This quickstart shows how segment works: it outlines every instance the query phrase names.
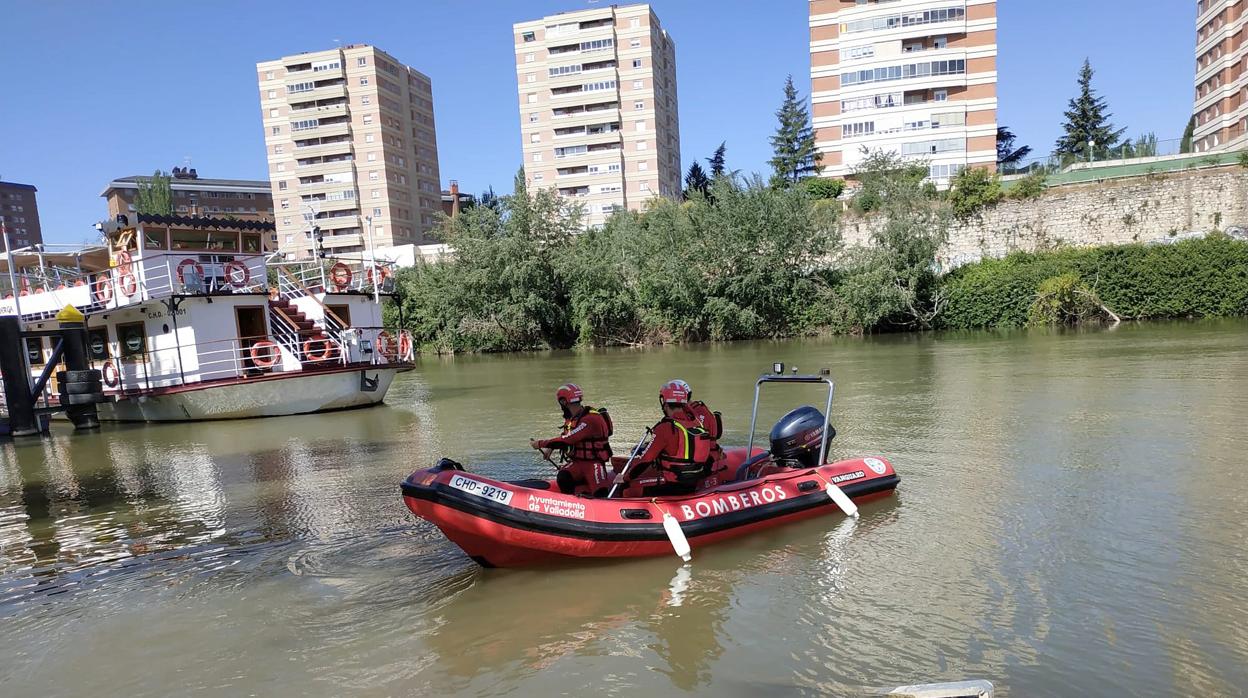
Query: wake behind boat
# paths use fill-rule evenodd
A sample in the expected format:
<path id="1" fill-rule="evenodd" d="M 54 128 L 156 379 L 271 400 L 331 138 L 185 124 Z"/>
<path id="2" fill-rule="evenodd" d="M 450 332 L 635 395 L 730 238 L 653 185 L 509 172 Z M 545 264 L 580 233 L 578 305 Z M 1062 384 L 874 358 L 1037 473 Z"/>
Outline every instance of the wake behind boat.
<path id="1" fill-rule="evenodd" d="M 770 450 L 747 447 L 725 449 L 726 475 L 708 478 L 691 494 L 677 496 L 597 498 L 560 492 L 555 480 L 502 481 L 470 473 L 460 464 L 445 458 L 432 468 L 416 471 L 402 483 L 403 498 L 411 513 L 432 523 L 476 562 L 486 567 L 532 566 L 576 558 L 623 558 L 677 554 L 756 531 L 838 511 L 856 514 L 856 504 L 891 495 L 901 480 L 888 461 L 874 456 L 825 464 L 828 442 L 834 433 L 822 414 L 810 406 L 791 411 L 772 429 Z M 826 377 L 767 375 L 757 381 L 751 433 L 757 417 L 759 389 L 764 383 L 826 383 L 830 412 L 833 384 Z M 615 456 L 611 462 L 616 473 L 626 469 L 627 459 Z"/>

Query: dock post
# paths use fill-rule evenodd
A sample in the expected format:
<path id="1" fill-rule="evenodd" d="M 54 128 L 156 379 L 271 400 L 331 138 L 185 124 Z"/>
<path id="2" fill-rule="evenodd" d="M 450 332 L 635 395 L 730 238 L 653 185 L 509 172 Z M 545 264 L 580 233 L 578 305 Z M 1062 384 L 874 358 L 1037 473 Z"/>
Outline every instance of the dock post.
<path id="1" fill-rule="evenodd" d="M 26 363 L 26 345 L 23 339 L 20 322 L 18 316 L 1 316 L 0 321 L 0 369 L 9 417 L 10 433 L 15 436 L 37 435 L 39 431 L 34 408 L 34 401 L 31 391 L 29 369 Z"/>
<path id="2" fill-rule="evenodd" d="M 70 304 L 56 315 L 61 335 L 66 369 L 67 373 L 88 371 L 90 367 L 88 360 L 87 337 L 84 315 Z M 93 401 L 86 404 L 66 404 L 65 408 L 66 414 L 77 430 L 96 429 L 100 427 L 96 405 Z M 93 381 L 83 381 L 98 385 L 101 378 L 100 371 L 92 370 Z M 97 400 L 104 397 L 97 393 Z M 69 397 L 63 394 L 62 401 Z"/>

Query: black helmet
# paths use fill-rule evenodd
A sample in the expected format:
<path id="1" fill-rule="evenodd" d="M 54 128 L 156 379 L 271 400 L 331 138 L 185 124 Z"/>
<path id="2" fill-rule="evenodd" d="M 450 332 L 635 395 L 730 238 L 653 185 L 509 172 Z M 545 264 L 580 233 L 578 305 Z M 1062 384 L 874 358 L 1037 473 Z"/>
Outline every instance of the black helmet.
<path id="1" fill-rule="evenodd" d="M 778 461 L 796 461 L 804 467 L 815 467 L 818 459 L 826 426 L 829 442 L 835 435 L 835 431 L 819 410 L 811 406 L 802 406 L 791 411 L 782 417 L 772 429 L 769 436 L 771 455 Z"/>

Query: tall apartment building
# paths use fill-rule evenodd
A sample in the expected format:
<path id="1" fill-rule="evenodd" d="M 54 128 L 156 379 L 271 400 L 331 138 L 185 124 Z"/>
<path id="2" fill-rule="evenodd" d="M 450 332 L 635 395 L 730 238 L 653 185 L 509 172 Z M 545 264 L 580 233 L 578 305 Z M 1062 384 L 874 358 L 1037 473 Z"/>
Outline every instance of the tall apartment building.
<path id="1" fill-rule="evenodd" d="M 1240 149 L 1248 146 L 1248 0 L 1198 0 L 1197 5 L 1197 25 L 1196 59 L 1193 150 L 1197 152 Z"/>
<path id="2" fill-rule="evenodd" d="M 867 152 L 882 150 L 929 162 L 931 179 L 941 185 L 965 165 L 996 169 L 996 26 L 996 0 L 809 0 L 812 95 L 812 120 L 825 176 L 850 177 Z"/>
<path id="3" fill-rule="evenodd" d="M 513 25 L 525 175 L 531 187 L 556 188 L 562 196 L 584 202 L 587 226 L 601 225 L 616 208 L 636 210 L 654 196 L 677 196 L 681 191 L 681 169 L 674 43 L 647 4 L 603 7 L 559 14 Z"/>
<path id="4" fill-rule="evenodd" d="M 9 245 L 14 249 L 43 243 L 36 199 L 37 188 L 32 185 L 0 181 L 0 222 L 3 222 L 9 237 Z"/>
<path id="5" fill-rule="evenodd" d="M 440 212 L 440 184 L 430 79 L 371 45 L 352 45 L 330 50 L 298 54 L 256 64 L 275 214 L 279 249 L 295 257 L 309 257 L 315 248 L 310 228 L 314 222 L 324 236 L 323 246 L 330 255 L 362 252 L 369 243 L 368 226 L 371 218 L 373 245 L 386 246 L 424 242 Z"/>

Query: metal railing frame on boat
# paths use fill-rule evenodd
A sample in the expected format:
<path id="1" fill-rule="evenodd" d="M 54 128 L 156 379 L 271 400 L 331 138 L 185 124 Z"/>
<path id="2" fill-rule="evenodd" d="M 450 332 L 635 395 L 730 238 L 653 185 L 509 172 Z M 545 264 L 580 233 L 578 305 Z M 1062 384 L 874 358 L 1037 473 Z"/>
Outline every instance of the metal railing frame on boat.
<path id="1" fill-rule="evenodd" d="M 309 289 L 317 288 L 330 292 L 359 291 L 372 293 L 374 289 L 368 273 L 370 263 L 366 260 L 335 259 L 331 258 L 296 261 L 280 260 L 280 253 L 274 253 L 267 258 L 267 265 L 278 270 L 279 292 L 283 297 L 299 297 L 303 294 L 312 295 Z M 397 263 L 378 259 L 372 267 L 377 270 L 374 275 L 387 279 L 378 284 L 378 291 L 389 293 L 392 288 L 392 280 Z M 343 287 L 336 286 L 329 277 L 329 269 L 336 264 L 343 264 L 351 274 L 351 280 Z"/>
<path id="2" fill-rule="evenodd" d="M 153 337 L 145 338 L 144 352 L 125 357 L 92 360 L 92 368 L 101 368 L 104 361 L 111 361 L 118 371 L 119 385 L 115 387 L 105 387 L 106 392 L 124 393 L 137 389 L 125 387 L 126 378 L 121 368 L 126 365 L 141 365 L 142 390 L 190 384 L 224 378 L 246 378 L 251 370 L 256 375 L 275 373 L 297 373 L 309 364 L 324 365 L 330 361 L 310 361 L 302 356 L 302 343 L 298 344 L 299 352 L 291 352 L 300 363 L 300 370 L 283 370 L 279 344 L 277 364 L 268 368 L 250 365 L 252 345 L 260 341 L 275 341 L 271 335 L 256 335 L 197 343 L 188 346 L 180 344 L 156 348 L 152 347 Z M 397 354 L 393 362 L 380 351 L 378 336 L 387 329 L 380 327 L 353 327 L 346 330 L 369 342 L 373 348 L 364 362 L 354 362 L 381 366 L 402 362 L 404 357 Z M 329 342 L 334 357 L 331 361 L 343 366 L 349 366 L 347 342 L 329 337 L 318 337 L 309 339 Z M 195 374 L 211 376 L 188 381 L 185 376 L 184 353 L 193 352 L 196 359 Z M 152 365 L 162 363 L 159 359 L 170 354 L 176 367 L 167 371 L 155 372 L 150 369 Z M 210 346 L 223 344 L 228 345 L 222 348 L 203 349 Z M 231 375 L 210 375 L 215 373 L 227 373 Z"/>
<path id="3" fill-rule="evenodd" d="M 826 375 L 783 375 L 784 364 L 776 364 L 776 373 L 761 376 L 756 382 L 750 426 L 749 438 L 746 453 L 753 454 L 753 447 L 761 388 L 764 383 L 817 384 L 827 384 L 828 390 L 824 418 L 825 422 L 818 463 L 821 464 L 826 462 L 829 439 L 829 430 L 826 425 L 830 421 L 834 390 L 834 382 Z"/>

